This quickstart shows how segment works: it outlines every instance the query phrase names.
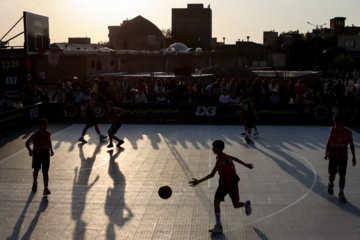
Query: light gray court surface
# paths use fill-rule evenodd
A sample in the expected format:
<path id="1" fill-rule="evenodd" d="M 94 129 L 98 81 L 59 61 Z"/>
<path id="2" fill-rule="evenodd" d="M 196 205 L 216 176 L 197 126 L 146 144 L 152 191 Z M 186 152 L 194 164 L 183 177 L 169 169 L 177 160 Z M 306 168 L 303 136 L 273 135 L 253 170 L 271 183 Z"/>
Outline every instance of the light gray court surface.
<path id="1" fill-rule="evenodd" d="M 345 193 L 349 203 L 338 202 L 338 184 L 334 185 L 336 195 L 330 197 L 327 192 L 327 163 L 323 158 L 330 127 L 272 126 L 259 126 L 260 135 L 254 139 L 254 144 L 248 146 L 240 134 L 244 126 L 132 125 L 123 125 L 118 134 L 125 142 L 122 150 L 115 148 L 109 152 L 105 143 L 100 143 L 94 129 L 89 129 L 87 136 L 88 144 L 79 144 L 78 139 L 84 124 L 69 126 L 53 134 L 52 139 L 55 153 L 51 161 L 49 189 L 53 192 L 49 197 L 43 198 L 42 173 L 39 174 L 39 190 L 35 194 L 31 192 L 32 181 L 31 160 L 23 143 L 29 135 L 22 135 L 1 147 L 0 168 L 0 239 L 192 239 L 360 239 L 360 162 L 354 169 L 349 161 Z M 247 217 L 243 209 L 234 209 L 229 196 L 221 206 L 224 234 L 211 235 L 208 231 L 215 223 L 213 208 L 213 198 L 218 182 L 218 176 L 191 189 L 187 183 L 192 177 L 201 178 L 208 174 L 214 165 L 215 157 L 211 150 L 211 142 L 217 139 L 224 139 L 226 146 L 224 152 L 254 164 L 255 168 L 251 170 L 237 164 L 237 172 L 241 179 L 239 185 L 241 200 L 252 200 L 253 214 Z M 172 186 L 173 194 L 169 200 L 163 200 L 157 195 L 158 188 L 164 185 Z M 357 156 L 360 161 L 359 135 L 353 132 Z M 110 125 L 100 125 L 100 129 L 105 133 Z"/>

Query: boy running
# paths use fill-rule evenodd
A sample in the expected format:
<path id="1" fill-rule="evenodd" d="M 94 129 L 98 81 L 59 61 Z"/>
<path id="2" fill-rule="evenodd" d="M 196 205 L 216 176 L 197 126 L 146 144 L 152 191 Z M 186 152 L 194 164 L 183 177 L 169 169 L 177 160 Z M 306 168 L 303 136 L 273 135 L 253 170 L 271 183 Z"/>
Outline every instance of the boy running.
<path id="1" fill-rule="evenodd" d="M 53 156 L 54 154 L 50 137 L 51 133 L 47 130 L 48 122 L 44 119 L 40 119 L 38 123 L 39 130 L 31 135 L 25 144 L 29 152 L 29 154 L 32 158 L 33 178 L 33 182 L 32 191 L 37 191 L 37 181 L 39 170 L 42 169 L 43 176 L 44 188 L 43 194 L 48 195 L 51 193 L 48 187 L 49 178 L 48 173 L 50 165 L 50 156 Z M 31 141 L 33 144 L 33 149 L 30 148 Z"/>
<path id="2" fill-rule="evenodd" d="M 113 146 L 112 140 L 114 139 L 118 141 L 117 147 L 121 147 L 119 146 L 124 143 L 124 141 L 116 137 L 115 135 L 122 124 L 121 122 L 121 118 L 120 117 L 123 112 L 123 109 L 114 106 L 114 105 L 112 101 L 107 101 L 106 106 L 106 116 L 109 122 L 112 124 L 108 131 L 109 137 L 110 142 L 109 143 L 108 148 L 112 148 Z"/>
<path id="3" fill-rule="evenodd" d="M 219 185 L 215 194 L 214 203 L 214 207 L 216 222 L 216 224 L 213 229 L 210 229 L 209 232 L 216 233 L 222 233 L 222 225 L 220 217 L 220 205 L 221 201 L 224 201 L 224 198 L 228 193 L 233 203 L 234 208 L 245 207 L 245 212 L 248 217 L 252 213 L 251 203 L 248 199 L 246 202 L 240 202 L 238 187 L 238 183 L 240 179 L 237 174 L 235 168 L 234 162 L 241 164 L 250 169 L 253 169 L 253 164 L 248 164 L 232 156 L 223 153 L 224 146 L 224 142 L 221 140 L 217 140 L 212 143 L 213 148 L 211 149 L 216 156 L 216 162 L 215 166 L 210 174 L 203 178 L 199 180 L 194 178 L 189 182 L 190 186 L 194 187 L 200 183 L 213 177 L 217 171 L 219 175 Z"/>
<path id="4" fill-rule="evenodd" d="M 254 97 L 252 93 L 249 93 L 248 95 L 248 99 L 247 99 L 242 103 L 241 112 L 241 119 L 244 123 L 246 131 L 246 135 L 245 139 L 248 143 L 251 142 L 251 134 L 252 128 L 256 128 L 255 132 L 257 135 L 257 130 L 255 125 L 255 121 L 258 121 L 259 119 L 255 111 L 254 106 Z"/>
<path id="5" fill-rule="evenodd" d="M 348 154 L 347 156 L 348 146 L 350 143 L 350 147 L 353 158 L 352 159 L 352 164 L 353 168 L 356 164 L 355 151 L 352 135 L 352 132 L 347 128 L 344 127 L 344 121 L 341 116 L 337 116 L 333 118 L 335 127 L 331 128 L 329 137 L 326 146 L 325 156 L 324 158 L 325 160 L 329 159 L 328 171 L 329 175 L 328 193 L 333 196 L 334 190 L 334 183 L 336 174 L 339 173 L 340 178 L 339 181 L 339 186 L 340 190 L 339 195 L 339 200 L 343 202 L 347 202 L 344 193 L 345 182 L 345 178 L 347 167 Z"/>
<path id="6" fill-rule="evenodd" d="M 92 92 L 91 94 L 91 98 L 88 103 L 86 109 L 86 125 L 82 132 L 82 135 L 79 139 L 79 141 L 83 143 L 87 143 L 87 142 L 84 138 L 85 135 L 88 129 L 93 126 L 95 127 L 95 129 L 99 136 L 101 141 L 107 138 L 107 136 L 103 136 L 100 131 L 98 127 L 98 124 L 97 117 L 101 117 L 101 114 L 95 111 L 94 107 L 96 102 L 97 97 L 97 93 L 96 92 Z"/>

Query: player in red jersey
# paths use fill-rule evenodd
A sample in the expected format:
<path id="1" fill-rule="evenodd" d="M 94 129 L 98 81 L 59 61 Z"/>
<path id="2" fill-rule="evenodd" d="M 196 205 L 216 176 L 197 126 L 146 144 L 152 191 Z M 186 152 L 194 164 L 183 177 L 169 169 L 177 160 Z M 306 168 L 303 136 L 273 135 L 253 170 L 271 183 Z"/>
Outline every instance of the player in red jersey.
<path id="1" fill-rule="evenodd" d="M 48 122 L 44 119 L 40 119 L 38 125 L 39 123 L 39 130 L 31 135 L 25 144 L 29 151 L 29 155 L 33 157 L 32 163 L 33 173 L 33 184 L 32 191 L 37 191 L 37 181 L 39 170 L 42 169 L 44 185 L 44 189 L 43 194 L 48 196 L 51 192 L 48 188 L 48 184 L 49 178 L 48 174 L 50 163 L 50 156 L 53 156 L 54 154 L 50 137 L 51 133 L 47 130 Z M 33 149 L 30 148 L 31 141 L 33 144 Z"/>
<path id="2" fill-rule="evenodd" d="M 340 177 L 339 182 L 340 193 L 339 194 L 339 200 L 343 202 L 347 201 L 344 195 L 345 179 L 346 172 L 347 168 L 347 163 L 348 157 L 347 153 L 349 143 L 353 158 L 352 161 L 352 166 L 356 165 L 355 151 L 353 142 L 352 133 L 349 129 L 344 127 L 344 119 L 340 116 L 336 116 L 334 119 L 334 123 L 335 127 L 331 128 L 329 137 L 326 146 L 325 156 L 324 158 L 325 160 L 329 159 L 328 171 L 329 175 L 328 193 L 332 196 L 334 192 L 333 188 L 334 184 L 335 176 L 338 172 Z"/>
<path id="3" fill-rule="evenodd" d="M 203 178 L 199 180 L 194 178 L 189 182 L 190 186 L 194 187 L 200 183 L 213 177 L 217 171 L 219 175 L 219 185 L 215 194 L 214 204 L 214 208 L 216 220 L 216 224 L 214 228 L 209 230 L 209 232 L 216 233 L 222 233 L 222 226 L 220 218 L 220 205 L 221 201 L 224 201 L 224 197 L 228 194 L 232 200 L 234 208 L 245 207 L 245 211 L 247 216 L 251 214 L 252 209 L 251 207 L 251 203 L 248 199 L 246 202 L 240 202 L 239 195 L 238 187 L 238 183 L 240 179 L 237 174 L 235 168 L 234 162 L 241 164 L 250 169 L 253 169 L 253 164 L 249 164 L 245 163 L 239 159 L 229 155 L 223 153 L 224 146 L 224 142 L 221 140 L 217 140 L 212 143 L 213 147 L 212 150 L 216 156 L 216 162 L 215 166 L 210 174 Z"/>

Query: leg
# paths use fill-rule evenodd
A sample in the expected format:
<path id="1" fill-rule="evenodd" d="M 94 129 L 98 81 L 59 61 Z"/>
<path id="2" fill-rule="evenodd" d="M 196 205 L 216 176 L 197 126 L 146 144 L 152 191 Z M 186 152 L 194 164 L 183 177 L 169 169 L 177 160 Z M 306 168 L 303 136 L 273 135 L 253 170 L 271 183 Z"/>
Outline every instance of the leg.
<path id="1" fill-rule="evenodd" d="M 82 134 L 83 137 L 86 133 L 89 127 L 87 126 L 83 129 Z"/>
<path id="2" fill-rule="evenodd" d="M 332 184 L 334 183 L 335 179 L 335 174 L 329 174 L 329 183 Z"/>
<path id="3" fill-rule="evenodd" d="M 346 182 L 345 175 L 340 175 L 339 184 L 339 188 L 343 190 L 345 186 L 345 180 Z"/>
<path id="4" fill-rule="evenodd" d="M 39 171 L 39 169 L 35 169 L 34 167 L 33 174 L 33 181 L 36 182 L 37 182 L 38 175 Z"/>
<path id="5" fill-rule="evenodd" d="M 96 132 L 100 135 L 101 135 L 100 131 L 98 127 L 98 124 L 94 125 Z"/>

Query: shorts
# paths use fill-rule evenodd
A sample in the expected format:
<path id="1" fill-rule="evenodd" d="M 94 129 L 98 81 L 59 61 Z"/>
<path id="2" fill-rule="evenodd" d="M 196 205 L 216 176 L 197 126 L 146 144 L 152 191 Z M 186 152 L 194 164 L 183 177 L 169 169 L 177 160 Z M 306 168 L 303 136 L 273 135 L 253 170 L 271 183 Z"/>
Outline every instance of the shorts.
<path id="1" fill-rule="evenodd" d="M 94 125 L 98 125 L 98 122 L 96 117 L 91 117 L 93 118 L 87 118 L 86 123 L 86 127 L 90 128 L 91 127 L 96 126 Z"/>
<path id="2" fill-rule="evenodd" d="M 253 118 L 245 118 L 244 120 L 244 124 L 246 128 L 251 128 L 255 127 L 255 119 Z"/>
<path id="3" fill-rule="evenodd" d="M 44 172 L 44 170 L 48 170 L 50 165 L 50 154 L 48 153 L 34 153 L 33 155 L 32 164 L 32 168 L 35 170 L 40 170 L 42 167 Z"/>
<path id="4" fill-rule="evenodd" d="M 228 194 L 231 199 L 234 206 L 239 203 L 240 200 L 238 188 L 237 184 L 234 188 L 230 189 L 226 187 L 221 187 L 219 186 L 216 191 L 215 195 L 215 199 L 217 199 L 223 201 L 224 201 L 224 197 Z"/>
<path id="5" fill-rule="evenodd" d="M 344 176 L 346 175 L 347 165 L 348 160 L 341 160 L 329 159 L 328 172 L 329 174 L 334 175 L 338 173 L 339 173 L 340 176 Z"/>
<path id="6" fill-rule="evenodd" d="M 122 123 L 120 122 L 115 122 L 117 123 L 113 123 L 110 128 L 109 131 L 111 129 L 113 134 L 116 134 L 119 129 L 122 125 Z"/>

